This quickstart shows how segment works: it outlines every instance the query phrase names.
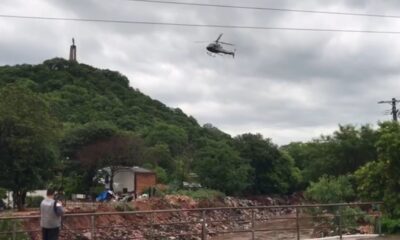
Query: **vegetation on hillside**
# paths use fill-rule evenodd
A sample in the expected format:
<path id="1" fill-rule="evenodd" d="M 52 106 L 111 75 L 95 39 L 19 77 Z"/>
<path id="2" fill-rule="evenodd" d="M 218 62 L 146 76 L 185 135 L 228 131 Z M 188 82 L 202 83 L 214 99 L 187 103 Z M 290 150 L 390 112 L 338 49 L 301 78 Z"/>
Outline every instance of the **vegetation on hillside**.
<path id="1" fill-rule="evenodd" d="M 235 195 L 288 194 L 297 191 L 305 191 L 309 201 L 327 202 L 363 200 L 384 200 L 388 222 L 400 217 L 399 194 L 400 184 L 400 124 L 390 122 L 379 123 L 377 130 L 368 125 L 358 127 L 350 125 L 340 126 L 333 134 L 319 137 L 308 142 L 296 142 L 279 147 L 270 139 L 258 134 L 248 133 L 232 137 L 210 124 L 200 126 L 193 117 L 187 116 L 179 109 L 172 109 L 129 86 L 129 80 L 119 73 L 107 70 L 101 70 L 82 64 L 72 63 L 62 59 L 53 59 L 37 65 L 0 66 L 0 164 L 3 170 L 0 176 L 0 187 L 14 191 L 18 200 L 18 205 L 22 209 L 27 191 L 44 187 L 50 182 L 58 186 L 62 185 L 67 193 L 88 193 L 98 187 L 94 178 L 98 169 L 123 165 L 139 165 L 154 169 L 159 175 L 160 182 L 180 188 L 183 181 L 199 181 L 204 187 Z"/>
<path id="2" fill-rule="evenodd" d="M 211 124 L 199 125 L 194 118 L 186 115 L 179 109 L 170 108 L 129 86 L 129 80 L 119 73 L 108 70 L 100 70 L 87 65 L 70 62 L 63 59 L 55 58 L 38 65 L 0 66 L 0 90 L 4 100 L 0 105 L 0 142 L 1 146 L 0 159 L 2 165 L 7 165 L 7 172 L 1 175 L 0 186 L 21 194 L 21 209 L 27 191 L 45 187 L 50 182 L 56 186 L 63 186 L 66 193 L 88 193 L 98 188 L 94 178 L 98 170 L 104 167 L 142 165 L 153 169 L 159 174 L 162 182 L 180 186 L 183 181 L 199 181 L 204 187 L 216 189 L 229 194 L 287 193 L 295 190 L 298 172 L 292 159 L 268 140 L 259 135 L 250 134 L 234 139 Z M 254 139 L 255 144 L 269 148 L 260 155 L 251 155 L 247 149 Z"/>

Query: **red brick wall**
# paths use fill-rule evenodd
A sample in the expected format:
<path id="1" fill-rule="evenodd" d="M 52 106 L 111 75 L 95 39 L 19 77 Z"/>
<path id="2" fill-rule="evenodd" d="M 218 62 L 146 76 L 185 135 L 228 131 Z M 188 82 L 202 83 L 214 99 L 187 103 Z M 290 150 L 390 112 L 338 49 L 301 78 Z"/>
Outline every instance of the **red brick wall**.
<path id="1" fill-rule="evenodd" d="M 155 173 L 135 173 L 135 190 L 136 196 L 140 196 L 143 192 L 143 191 L 152 186 L 155 186 L 156 184 L 156 177 Z"/>

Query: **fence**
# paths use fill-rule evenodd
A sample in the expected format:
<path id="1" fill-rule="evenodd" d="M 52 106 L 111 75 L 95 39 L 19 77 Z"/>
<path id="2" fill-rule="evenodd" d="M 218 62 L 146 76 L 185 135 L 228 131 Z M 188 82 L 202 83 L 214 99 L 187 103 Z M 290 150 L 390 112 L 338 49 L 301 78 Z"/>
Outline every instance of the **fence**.
<path id="1" fill-rule="evenodd" d="M 224 234 L 245 233 L 250 234 L 249 238 L 253 240 L 261 234 L 285 232 L 287 238 L 290 233 L 293 239 L 299 239 L 338 235 L 341 240 L 343 235 L 354 232 L 361 225 L 380 235 L 381 231 L 380 222 L 381 214 L 379 201 L 369 203 L 356 203 L 334 204 L 271 206 L 235 207 L 188 209 L 176 209 L 152 211 L 140 211 L 77 213 L 66 214 L 63 218 L 63 224 L 61 232 L 61 239 L 164 239 L 170 236 L 177 237 L 174 239 L 190 239 L 195 238 L 205 240 Z M 40 215 L 26 216 L 0 217 L 0 239 L 41 239 L 41 230 L 39 226 Z M 266 235 L 261 239 L 267 239 Z"/>
<path id="2" fill-rule="evenodd" d="M 81 208 L 94 211 L 102 204 L 101 202 L 89 201 L 74 201 L 67 200 L 63 201 L 65 207 L 72 208 Z"/>

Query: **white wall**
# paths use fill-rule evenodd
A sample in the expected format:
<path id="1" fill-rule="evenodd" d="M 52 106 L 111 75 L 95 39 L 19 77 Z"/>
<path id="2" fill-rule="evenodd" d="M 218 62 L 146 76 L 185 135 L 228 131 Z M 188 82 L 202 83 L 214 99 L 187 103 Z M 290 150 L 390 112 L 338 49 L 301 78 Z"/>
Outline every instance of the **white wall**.
<path id="1" fill-rule="evenodd" d="M 114 175 L 113 180 L 113 184 L 114 192 L 123 192 L 123 188 L 127 188 L 128 192 L 130 192 L 134 191 L 134 173 L 130 170 L 118 170 Z"/>
<path id="2" fill-rule="evenodd" d="M 13 205 L 13 192 L 11 191 L 9 191 L 5 193 L 7 197 L 4 199 L 3 200 L 7 207 L 12 207 Z M 28 191 L 27 196 L 41 196 L 45 198 L 47 190 L 34 190 L 36 191 L 29 192 Z"/>

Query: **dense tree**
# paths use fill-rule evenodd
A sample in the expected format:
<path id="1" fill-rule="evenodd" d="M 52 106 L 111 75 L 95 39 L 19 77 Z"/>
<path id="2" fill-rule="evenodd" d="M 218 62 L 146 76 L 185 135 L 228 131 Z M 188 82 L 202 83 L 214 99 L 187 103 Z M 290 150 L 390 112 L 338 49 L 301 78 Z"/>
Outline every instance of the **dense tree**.
<path id="1" fill-rule="evenodd" d="M 45 101 L 36 94 L 25 88 L 10 85 L 1 89 L 0 94 L 0 163 L 2 171 L 0 177 L 0 186 L 12 190 L 14 195 L 15 202 L 20 210 L 23 208 L 25 197 L 27 192 L 44 186 L 47 180 L 53 175 L 53 171 L 56 164 L 57 154 L 56 144 L 57 138 L 57 128 L 60 128 L 55 118 L 51 114 Z"/>
<path id="2" fill-rule="evenodd" d="M 207 145 L 198 151 L 195 156 L 195 169 L 203 186 L 219 190 L 229 194 L 241 193 L 245 188 L 249 186 L 250 182 L 249 178 L 251 173 L 251 168 L 247 161 L 241 158 L 238 152 L 234 150 L 231 146 L 222 141 L 219 142 L 210 140 Z"/>
<path id="3" fill-rule="evenodd" d="M 388 210 L 392 217 L 400 217 L 400 198 L 399 194 L 400 188 L 400 174 L 399 176 L 400 168 L 400 127 L 399 123 L 395 122 L 386 122 L 381 124 L 378 131 L 379 135 L 379 139 L 377 143 L 377 147 L 379 155 L 379 161 L 384 162 L 380 169 L 382 170 L 381 175 L 385 176 L 385 184 L 383 185 L 384 193 L 383 199 Z"/>
<path id="4" fill-rule="evenodd" d="M 281 148 L 294 158 L 297 165 L 302 171 L 303 178 L 305 183 L 312 181 L 317 181 L 321 176 L 325 175 L 338 176 L 352 173 L 369 161 L 373 161 L 377 159 L 377 150 L 375 146 L 378 137 L 376 131 L 372 129 L 368 124 L 359 128 L 351 125 L 339 126 L 339 129 L 329 136 L 324 136 L 307 143 L 293 143 Z"/>
<path id="5" fill-rule="evenodd" d="M 174 171 L 174 161 L 171 155 L 170 149 L 169 149 L 168 145 L 164 144 L 157 144 L 144 150 L 144 161 L 149 164 L 153 167 L 157 166 L 161 167 L 171 173 Z"/>
<path id="6" fill-rule="evenodd" d="M 143 163 L 142 155 L 143 153 L 143 143 L 142 139 L 131 134 L 120 134 L 107 139 L 92 143 L 81 148 L 77 154 L 77 157 L 84 168 L 90 170 L 97 170 L 106 167 L 110 167 L 110 186 L 112 191 L 113 183 L 112 181 L 114 174 L 118 167 L 123 166 L 130 166 L 139 165 Z"/>
<path id="7" fill-rule="evenodd" d="M 45 61 L 43 64 L 35 65 L 30 65 L 4 66 L 0 67 L 0 88 L 5 85 L 11 83 L 17 83 L 23 86 L 27 86 L 33 91 L 40 93 L 48 102 L 51 109 L 62 122 L 69 122 L 83 124 L 95 121 L 106 121 L 115 123 L 122 130 L 127 130 L 140 132 L 144 129 L 153 127 L 158 123 L 165 123 L 170 125 L 179 126 L 189 133 L 195 133 L 201 129 L 195 119 L 186 115 L 179 109 L 172 109 L 164 105 L 164 104 L 145 95 L 138 90 L 129 86 L 129 80 L 120 73 L 108 70 L 100 70 L 84 64 L 73 63 L 63 59 L 57 58 Z"/>
<path id="8" fill-rule="evenodd" d="M 76 154 L 82 147 L 98 141 L 108 139 L 117 134 L 118 128 L 114 125 L 108 122 L 102 121 L 97 122 L 92 122 L 82 125 L 78 125 L 74 124 L 66 127 L 67 129 L 63 137 L 61 145 L 62 154 L 67 157 L 74 159 Z"/>
<path id="9" fill-rule="evenodd" d="M 190 181 L 190 176 L 193 166 L 193 158 L 189 155 L 184 155 L 186 154 L 178 156 L 174 160 L 174 170 L 171 176 L 171 179 L 175 181 L 179 187 L 183 187 L 183 181 Z"/>
<path id="10" fill-rule="evenodd" d="M 270 139 L 264 139 L 261 134 L 243 134 L 235 138 L 235 148 L 239 151 L 242 158 L 247 159 L 254 170 L 252 182 L 250 187 L 250 191 L 255 194 L 287 193 L 295 188 L 300 179 L 300 173 L 298 168 L 296 168 L 293 160 L 290 156 L 280 151 L 277 146 L 272 143 Z"/>
<path id="11" fill-rule="evenodd" d="M 288 154 L 293 158 L 295 162 L 295 166 L 299 168 L 299 169 L 303 169 L 306 167 L 308 158 L 309 158 L 309 148 L 308 143 L 298 142 L 293 142 L 289 144 L 282 146 L 280 149 Z"/>
<path id="12" fill-rule="evenodd" d="M 210 123 L 205 123 L 207 124 L 204 124 L 202 129 L 203 135 L 204 136 L 208 139 L 219 140 L 231 141 L 231 136 L 214 126 Z"/>
<path id="13" fill-rule="evenodd" d="M 67 129 L 63 137 L 61 145 L 61 150 L 64 166 L 63 178 L 65 179 L 64 183 L 66 184 L 65 189 L 69 189 L 70 192 L 86 192 L 92 185 L 92 180 L 96 173 L 96 168 L 83 168 L 81 163 L 78 158 L 77 154 L 85 147 L 92 144 L 110 139 L 117 134 L 118 128 L 114 125 L 108 122 L 102 122 L 93 122 L 82 125 L 76 125 L 74 124 L 65 126 Z"/>
<path id="14" fill-rule="evenodd" d="M 321 137 L 309 142 L 301 143 L 293 143 L 279 148 L 268 139 L 256 134 L 245 134 L 234 138 L 208 123 L 201 128 L 194 118 L 186 115 L 178 108 L 170 108 L 129 86 L 129 80 L 118 72 L 97 69 L 83 64 L 72 63 L 63 59 L 52 59 L 38 65 L 0 66 L 0 90 L 21 95 L 21 99 L 8 99 L 16 102 L 8 105 L 3 101 L 1 105 L 5 113 L 0 115 L 1 125 L 1 146 L 22 146 L 11 150 L 27 148 L 27 142 L 31 141 L 32 150 L 25 150 L 24 154 L 32 153 L 32 158 L 41 155 L 45 166 L 50 166 L 40 176 L 40 181 L 32 180 L 32 182 L 44 182 L 48 177 L 49 170 L 61 172 L 61 182 L 73 192 L 84 192 L 88 190 L 97 169 L 105 165 L 126 164 L 134 164 L 125 160 L 139 159 L 134 157 L 126 158 L 127 147 L 139 143 L 121 140 L 121 133 L 127 131 L 133 132 L 144 140 L 145 146 L 140 147 L 143 154 L 143 161 L 162 176 L 164 183 L 174 180 L 180 183 L 189 179 L 193 171 L 197 172 L 203 184 L 208 187 L 213 187 L 229 193 L 237 193 L 244 190 L 252 194 L 283 193 L 305 189 L 311 181 L 316 183 L 324 174 L 337 177 L 355 172 L 358 188 L 363 197 L 371 196 L 375 199 L 385 196 L 390 203 L 398 200 L 389 193 L 398 190 L 395 182 L 397 167 L 396 162 L 397 126 L 387 123 L 381 124 L 378 132 L 367 125 L 359 127 L 348 125 L 341 126 L 331 135 Z M 22 121 L 14 126 L 23 129 L 34 129 L 27 131 L 25 141 L 10 142 L 25 134 L 6 131 L 12 121 Z M 25 112 L 36 116 L 46 111 L 42 118 L 50 123 L 36 130 L 37 118 L 26 120 L 22 116 Z M 62 143 L 56 148 L 52 136 L 56 129 L 62 130 Z M 11 161 L 10 151 L 0 148 L 2 164 Z M 62 167 L 52 168 L 57 150 L 61 151 Z M 22 172 L 24 167 L 38 162 L 23 158 L 28 162 L 23 166 L 18 165 L 17 170 Z M 15 104 L 23 105 L 23 100 L 33 104 L 32 109 L 25 106 L 16 109 Z M 50 130 L 40 137 L 40 141 L 32 141 L 47 126 Z M 49 112 L 62 122 L 62 125 L 51 127 L 54 121 Z M 383 191 L 370 192 L 378 186 L 377 181 L 388 187 L 379 189 Z M 0 181 L 0 185 L 8 188 L 13 185 Z M 43 137 L 48 139 L 47 144 L 40 145 Z M 25 171 L 38 172 L 42 170 L 34 168 Z M 12 172 L 4 172 L 3 176 L 11 176 Z M 10 90 L 10 85 L 14 85 L 14 90 Z M 301 187 L 297 183 L 302 179 Z"/>
<path id="15" fill-rule="evenodd" d="M 166 170 L 161 167 L 157 166 L 153 168 L 153 170 L 155 173 L 157 177 L 157 182 L 159 183 L 168 184 L 169 182 L 169 178 L 167 173 Z"/>
<path id="16" fill-rule="evenodd" d="M 188 145 L 188 136 L 185 130 L 179 127 L 172 125 L 164 124 L 160 123 L 162 124 L 158 124 L 153 128 L 145 135 L 145 139 L 148 145 L 152 146 L 158 144 L 166 144 L 169 148 L 172 156 L 177 156 L 183 153 Z"/>
<path id="17" fill-rule="evenodd" d="M 335 169 L 332 174 L 337 175 L 351 173 L 358 169 L 361 166 L 370 161 L 377 159 L 377 153 L 375 145 L 377 139 L 375 131 L 368 125 L 362 127 L 358 129 L 354 126 L 350 125 L 344 126 L 339 126 L 339 130 L 334 132 L 333 139 L 335 146 L 334 150 L 336 151 L 336 162 L 334 163 L 332 168 Z"/>
<path id="18" fill-rule="evenodd" d="M 365 201 L 382 201 L 384 194 L 387 179 L 386 176 L 386 165 L 385 161 L 372 161 L 363 166 L 357 170 L 354 174 L 356 180 L 357 186 L 357 191 L 360 198 Z"/>
<path id="19" fill-rule="evenodd" d="M 334 166 L 336 160 L 334 150 L 334 144 L 330 139 L 330 137 L 321 137 L 320 139 L 316 139 L 310 142 L 304 144 L 301 155 L 293 155 L 293 157 L 301 157 L 300 161 L 299 159 L 294 161 L 299 163 L 303 160 L 302 165 L 299 165 L 303 179 L 302 187 L 306 187 L 311 181 L 317 181 L 321 176 L 326 175 L 336 175 L 332 173 L 335 171 Z"/>

